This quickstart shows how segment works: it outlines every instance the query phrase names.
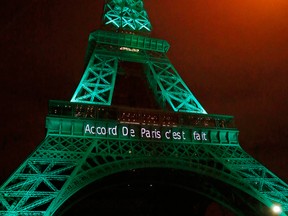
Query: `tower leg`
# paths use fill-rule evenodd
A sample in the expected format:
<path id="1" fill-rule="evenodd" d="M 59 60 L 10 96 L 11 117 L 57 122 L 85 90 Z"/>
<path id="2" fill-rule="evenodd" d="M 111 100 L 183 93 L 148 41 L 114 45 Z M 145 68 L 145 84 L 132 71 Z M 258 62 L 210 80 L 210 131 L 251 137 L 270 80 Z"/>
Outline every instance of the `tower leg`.
<path id="1" fill-rule="evenodd" d="M 70 102 L 88 103 L 92 104 L 107 105 L 111 105 L 112 98 L 115 84 L 115 81 L 117 73 L 118 61 L 117 57 L 111 56 L 107 56 L 95 53 L 91 57 L 87 67 L 79 84 Z"/>

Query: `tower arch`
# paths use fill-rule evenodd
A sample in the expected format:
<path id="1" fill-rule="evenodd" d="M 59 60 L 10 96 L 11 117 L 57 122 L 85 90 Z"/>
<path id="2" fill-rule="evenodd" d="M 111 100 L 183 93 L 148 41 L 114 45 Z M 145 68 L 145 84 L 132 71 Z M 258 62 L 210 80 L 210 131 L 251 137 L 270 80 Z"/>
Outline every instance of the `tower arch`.
<path id="1" fill-rule="evenodd" d="M 216 200 L 241 215 L 243 211 L 248 211 L 250 215 L 270 215 L 269 209 L 274 203 L 282 207 L 282 216 L 288 214 L 288 185 L 242 149 L 238 141 L 238 131 L 235 125 L 233 116 L 208 114 L 181 78 L 166 55 L 170 46 L 167 41 L 150 37 L 151 26 L 142 0 L 107 0 L 105 6 L 105 14 L 104 21 L 107 26 L 114 25 L 110 28 L 104 28 L 90 34 L 85 65 L 87 66 L 70 102 L 62 101 L 50 101 L 46 124 L 47 134 L 43 141 L 35 150 L 0 187 L 0 214 L 5 216 L 18 215 L 52 216 L 69 198 L 92 183 L 120 173 L 126 173 L 133 169 L 137 170 L 164 169 L 182 171 L 189 175 L 195 174 L 199 180 L 205 179 L 209 184 L 199 184 L 198 192 Z M 161 109 L 142 109 L 138 107 L 113 106 L 114 89 L 117 78 L 119 61 L 140 62 L 146 65 L 146 77 Z M 236 196 L 241 203 L 234 202 Z M 244 206 L 245 210 L 239 210 Z M 130 91 L 139 90 L 135 88 Z"/>

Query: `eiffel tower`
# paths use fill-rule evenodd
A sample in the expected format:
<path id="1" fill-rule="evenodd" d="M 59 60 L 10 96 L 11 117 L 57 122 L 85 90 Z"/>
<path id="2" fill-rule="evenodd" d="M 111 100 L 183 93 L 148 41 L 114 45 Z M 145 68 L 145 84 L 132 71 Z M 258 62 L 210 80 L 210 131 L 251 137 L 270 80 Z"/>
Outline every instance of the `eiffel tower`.
<path id="1" fill-rule="evenodd" d="M 208 114 L 194 96 L 177 72 L 166 55 L 170 46 L 167 41 L 150 37 L 152 27 L 142 0 L 107 0 L 104 5 L 103 26 L 90 34 L 83 76 L 70 101 L 49 101 L 49 112 L 46 118 L 47 135 L 37 148 L 0 187 L 0 215 L 11 216 L 41 216 L 62 215 L 64 207 L 68 209 L 76 195 L 88 193 L 86 189 L 106 187 L 117 177 L 134 180 L 148 176 L 151 181 L 169 182 L 187 188 L 195 193 L 224 206 L 236 215 L 288 215 L 288 185 L 242 149 L 238 141 L 238 131 L 234 124 L 233 116 Z M 278 213 L 272 213 L 272 207 L 278 207 Z"/>

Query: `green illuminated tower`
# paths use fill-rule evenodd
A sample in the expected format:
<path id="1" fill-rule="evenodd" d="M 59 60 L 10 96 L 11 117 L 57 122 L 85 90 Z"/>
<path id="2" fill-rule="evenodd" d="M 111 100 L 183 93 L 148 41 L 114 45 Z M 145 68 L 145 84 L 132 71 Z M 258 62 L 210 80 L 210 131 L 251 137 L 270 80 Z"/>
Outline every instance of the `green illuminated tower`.
<path id="1" fill-rule="evenodd" d="M 46 120 L 47 135 L 41 144 L 15 171 L 0 188 L 0 215 L 11 216 L 42 216 L 60 215 L 63 206 L 69 206 L 69 200 L 92 184 L 103 181 L 109 177 L 121 174 L 133 175 L 144 170 L 169 170 L 169 174 L 182 174 L 177 183 L 224 206 L 237 215 L 273 215 L 271 206 L 279 206 L 282 211 L 276 215 L 288 215 L 288 185 L 243 150 L 238 141 L 238 131 L 234 125 L 232 116 L 208 114 L 197 100 L 181 78 L 166 55 L 170 46 L 167 41 L 149 37 L 152 28 L 142 0 L 107 0 L 104 7 L 103 28 L 90 34 L 83 76 L 70 102 L 60 101 L 50 101 L 48 114 Z"/>

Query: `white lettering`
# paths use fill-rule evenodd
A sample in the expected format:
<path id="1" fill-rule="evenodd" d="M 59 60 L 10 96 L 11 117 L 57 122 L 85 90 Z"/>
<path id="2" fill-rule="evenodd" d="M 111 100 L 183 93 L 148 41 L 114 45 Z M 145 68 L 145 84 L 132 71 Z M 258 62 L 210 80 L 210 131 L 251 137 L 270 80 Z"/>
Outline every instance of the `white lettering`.
<path id="1" fill-rule="evenodd" d="M 93 125 L 90 129 L 91 133 L 94 134 L 96 133 L 96 130 L 94 126 Z"/>
<path id="2" fill-rule="evenodd" d="M 181 139 L 181 137 L 180 132 L 173 132 L 172 135 L 173 139 L 177 140 Z"/>
<path id="3" fill-rule="evenodd" d="M 193 133 L 194 140 L 201 140 L 201 137 L 199 133 L 195 131 Z"/>
<path id="4" fill-rule="evenodd" d="M 84 128 L 84 133 L 99 136 L 114 136 L 114 137 L 119 135 L 123 137 L 130 138 L 137 138 L 142 139 L 140 138 L 149 139 L 160 139 L 165 138 L 166 140 L 177 141 L 185 141 L 190 140 L 190 136 L 192 136 L 192 139 L 198 141 L 208 141 L 209 139 L 207 131 L 203 132 L 201 131 L 197 131 L 183 130 L 179 129 L 178 131 L 172 131 L 175 129 L 169 128 L 153 128 L 153 126 L 149 127 L 142 127 L 140 126 L 136 129 L 134 125 L 131 129 L 129 125 L 122 125 L 120 124 L 108 126 L 104 124 L 96 126 L 92 124 L 86 124 Z M 119 131 L 118 129 L 121 125 L 121 129 Z M 139 134 L 138 132 L 139 129 Z"/>
<path id="5" fill-rule="evenodd" d="M 206 140 L 205 141 L 207 140 L 206 135 L 206 133 L 204 132 L 200 133 L 202 134 L 202 140 Z"/>
<path id="6" fill-rule="evenodd" d="M 156 129 L 155 128 L 152 132 L 152 138 L 161 139 L 161 131 L 159 131 Z"/>
<path id="7" fill-rule="evenodd" d="M 206 136 L 208 134 L 205 132 L 201 132 L 201 134 L 198 132 L 194 131 L 193 134 L 194 141 L 195 140 L 201 141 L 199 140 L 207 141 L 208 140 Z"/>
<path id="8" fill-rule="evenodd" d="M 129 131 L 128 127 L 122 127 L 122 135 L 124 136 L 128 136 L 129 132 Z"/>
<path id="9" fill-rule="evenodd" d="M 166 139 L 171 139 L 171 130 L 169 130 L 165 132 L 165 135 Z"/>
<path id="10" fill-rule="evenodd" d="M 91 131 L 88 123 L 85 128 L 84 133 L 88 133 L 87 132 L 91 134 Z"/>
<path id="11" fill-rule="evenodd" d="M 143 137 L 145 133 L 146 129 L 145 128 L 141 128 L 141 137 Z"/>
<path id="12" fill-rule="evenodd" d="M 182 133 L 182 139 L 185 140 L 186 140 L 185 136 L 185 132 L 183 130 Z"/>
<path id="13" fill-rule="evenodd" d="M 135 134 L 135 130 L 134 129 L 130 129 L 130 135 L 131 137 L 135 137 L 136 135 Z"/>
<path id="14" fill-rule="evenodd" d="M 106 135 L 106 131 L 107 132 L 105 127 L 96 127 L 96 131 L 97 135 Z"/>
<path id="15" fill-rule="evenodd" d="M 117 126 L 113 127 L 109 127 L 108 129 L 108 133 L 109 135 L 113 135 L 116 136 L 117 134 Z"/>

